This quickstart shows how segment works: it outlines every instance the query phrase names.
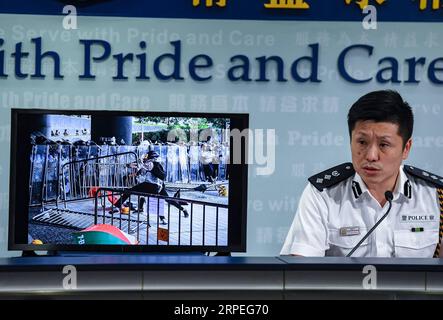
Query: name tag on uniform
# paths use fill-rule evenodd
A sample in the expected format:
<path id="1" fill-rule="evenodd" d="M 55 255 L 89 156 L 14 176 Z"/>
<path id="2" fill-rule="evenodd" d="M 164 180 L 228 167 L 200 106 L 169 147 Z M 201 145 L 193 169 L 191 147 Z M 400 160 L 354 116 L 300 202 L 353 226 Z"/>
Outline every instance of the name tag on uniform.
<path id="1" fill-rule="evenodd" d="M 343 227 L 339 229 L 340 235 L 341 236 L 351 236 L 360 235 L 360 227 L 356 226 L 352 227 Z"/>
<path id="2" fill-rule="evenodd" d="M 436 215 L 430 214 L 405 214 L 401 215 L 401 220 L 399 220 L 403 223 L 430 222 L 436 222 L 438 218 Z"/>

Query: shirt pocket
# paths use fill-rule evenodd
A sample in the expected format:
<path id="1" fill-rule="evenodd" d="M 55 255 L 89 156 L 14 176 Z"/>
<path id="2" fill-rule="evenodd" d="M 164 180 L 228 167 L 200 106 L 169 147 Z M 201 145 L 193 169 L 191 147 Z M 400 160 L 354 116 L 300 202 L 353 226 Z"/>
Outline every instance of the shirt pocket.
<path id="1" fill-rule="evenodd" d="M 360 235 L 344 236 L 340 235 L 340 229 L 329 229 L 329 244 L 330 248 L 326 253 L 327 256 L 346 256 L 357 244 L 364 236 L 367 232 L 366 228 L 360 228 Z M 369 252 L 369 242 L 368 237 L 351 256 L 356 257 L 362 257 L 366 256 Z"/>
<path id="2" fill-rule="evenodd" d="M 412 258 L 417 257 L 428 258 L 432 258 L 437 244 L 439 239 L 439 235 L 438 230 L 425 230 L 421 232 L 412 232 L 409 230 L 395 230 L 394 235 L 395 257 L 410 257 Z"/>

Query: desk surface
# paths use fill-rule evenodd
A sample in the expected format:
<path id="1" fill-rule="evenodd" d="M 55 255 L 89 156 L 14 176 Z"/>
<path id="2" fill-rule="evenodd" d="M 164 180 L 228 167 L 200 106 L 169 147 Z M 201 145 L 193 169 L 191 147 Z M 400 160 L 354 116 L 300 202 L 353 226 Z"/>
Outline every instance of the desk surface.
<path id="1" fill-rule="evenodd" d="M 344 258 L 332 257 L 312 258 L 284 256 L 280 257 L 236 257 L 181 255 L 86 255 L 82 256 L 72 255 L 64 256 L 46 256 L 30 257 L 0 258 L 0 271 L 27 271 L 42 270 L 46 271 L 57 270 L 66 265 L 73 265 L 82 270 L 214 270 L 330 270 L 334 271 L 345 270 L 362 270 L 363 266 L 374 265 L 379 271 L 443 271 L 443 259 L 403 258 Z"/>
<path id="2" fill-rule="evenodd" d="M 0 271 L 15 270 L 13 271 L 26 270 L 33 270 L 37 269 L 46 271 L 57 270 L 66 265 L 74 265 L 81 270 L 166 270 L 274 270 L 276 269 L 281 270 L 285 262 L 275 257 L 236 257 L 214 256 L 176 255 L 98 255 L 68 256 L 46 256 L 30 257 L 0 258 Z"/>
<path id="3" fill-rule="evenodd" d="M 380 298 L 397 299 L 404 295 L 414 294 L 421 298 L 443 297 L 443 259 L 365 258 L 347 258 L 325 257 L 321 258 L 281 257 L 240 257 L 177 255 L 86 255 L 82 256 L 74 255 L 5 258 L 0 258 L 0 297 L 15 297 L 21 294 L 38 294 L 49 291 L 49 297 L 55 298 L 66 295 L 84 295 L 91 297 L 101 297 L 101 294 L 120 294 L 119 297 L 127 297 L 128 291 L 134 298 L 155 299 L 160 297 L 182 299 L 192 296 L 201 299 L 211 298 L 218 299 L 234 298 L 250 299 L 254 297 L 262 297 L 273 299 L 321 298 L 330 296 L 322 291 L 334 292 L 334 297 L 356 298 L 359 294 L 363 299 L 378 293 Z M 377 270 L 377 290 L 365 290 L 362 285 L 366 276 L 362 271 L 365 265 L 374 265 Z M 67 264 L 75 266 L 78 285 L 75 290 L 66 290 L 63 285 L 66 274 L 62 271 Z"/>
<path id="4" fill-rule="evenodd" d="M 356 258 L 334 257 L 327 257 L 315 258 L 303 257 L 283 256 L 278 259 L 286 263 L 285 270 L 358 270 L 362 270 L 365 265 L 373 265 L 380 271 L 443 271 L 443 259 L 423 258 Z"/>

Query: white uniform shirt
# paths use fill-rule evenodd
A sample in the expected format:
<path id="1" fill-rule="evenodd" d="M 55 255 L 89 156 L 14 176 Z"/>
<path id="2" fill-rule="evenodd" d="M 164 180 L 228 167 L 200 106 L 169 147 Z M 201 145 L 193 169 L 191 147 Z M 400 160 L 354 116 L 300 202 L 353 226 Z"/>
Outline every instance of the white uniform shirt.
<path id="1" fill-rule="evenodd" d="M 140 165 L 137 174 L 137 183 L 142 183 L 147 182 L 149 183 L 158 185 L 161 190 L 163 181 L 160 179 L 151 172 L 154 167 L 154 162 L 158 162 L 155 160 L 148 160 Z"/>
<path id="2" fill-rule="evenodd" d="M 352 249 L 386 212 L 389 205 L 387 201 L 383 208 L 370 193 L 359 175 L 356 172 L 353 176 L 321 192 L 311 184 L 306 187 L 300 199 L 298 209 L 280 254 L 284 255 L 319 256 L 346 256 Z M 356 257 L 425 257 L 432 258 L 439 238 L 439 222 L 440 212 L 436 188 L 422 180 L 406 174 L 401 166 L 398 182 L 393 193 L 392 209 L 389 214 L 373 232 L 351 256 Z"/>

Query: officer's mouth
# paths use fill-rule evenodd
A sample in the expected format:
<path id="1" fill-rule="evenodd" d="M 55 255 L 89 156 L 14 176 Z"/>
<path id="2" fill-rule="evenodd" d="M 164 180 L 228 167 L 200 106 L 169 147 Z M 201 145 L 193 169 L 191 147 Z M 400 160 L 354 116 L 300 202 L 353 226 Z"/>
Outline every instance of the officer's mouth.
<path id="1" fill-rule="evenodd" d="M 363 167 L 363 171 L 364 171 L 366 175 L 374 175 L 378 174 L 381 170 L 381 169 L 373 167 Z"/>

